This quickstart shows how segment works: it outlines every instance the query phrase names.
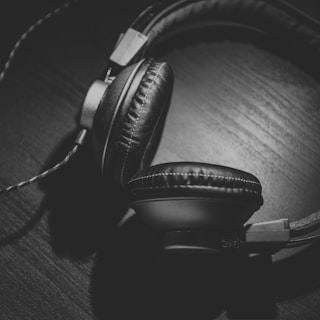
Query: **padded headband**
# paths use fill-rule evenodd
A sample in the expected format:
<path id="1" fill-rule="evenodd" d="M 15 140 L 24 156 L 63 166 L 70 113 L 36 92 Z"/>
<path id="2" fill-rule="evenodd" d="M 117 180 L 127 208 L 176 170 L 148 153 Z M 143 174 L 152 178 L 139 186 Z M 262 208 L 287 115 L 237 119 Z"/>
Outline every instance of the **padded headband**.
<path id="1" fill-rule="evenodd" d="M 293 47 L 306 55 L 308 59 L 311 58 L 316 65 L 320 66 L 320 23 L 312 18 L 281 0 L 181 0 L 173 3 L 161 2 L 152 5 L 140 14 L 138 18 L 133 22 L 125 34 L 121 36 L 113 52 L 110 57 L 110 66 L 116 67 L 114 69 L 119 71 L 131 62 L 138 61 L 146 55 L 149 48 L 161 37 L 170 35 L 171 31 L 187 28 L 191 30 L 195 26 L 211 23 L 215 24 L 219 23 L 245 26 L 257 30 L 274 38 L 284 40 Z"/>
<path id="2" fill-rule="evenodd" d="M 135 22 L 133 26 L 148 37 L 147 47 L 149 46 L 163 34 L 168 32 L 178 26 L 211 20 L 218 21 L 228 21 L 252 27 L 275 37 L 285 38 L 289 42 L 305 48 L 319 59 L 320 57 L 320 24 L 316 21 L 284 2 L 277 1 L 255 0 L 201 0 L 184 0 L 163 8 L 155 16 L 155 10 L 144 14 L 144 19 Z"/>

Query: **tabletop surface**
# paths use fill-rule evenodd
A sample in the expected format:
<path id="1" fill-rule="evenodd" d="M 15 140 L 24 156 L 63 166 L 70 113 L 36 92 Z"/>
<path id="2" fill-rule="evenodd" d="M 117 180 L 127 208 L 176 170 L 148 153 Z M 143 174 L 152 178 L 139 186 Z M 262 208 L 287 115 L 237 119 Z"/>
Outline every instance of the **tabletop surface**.
<path id="1" fill-rule="evenodd" d="M 153 234 L 134 216 L 119 229 L 116 219 L 127 211 L 125 200 L 101 181 L 89 142 L 72 162 L 59 172 L 44 182 L 1 197 L 0 202 L 0 319 L 226 319 L 230 318 L 319 319 L 320 303 L 318 245 L 275 255 L 272 264 L 268 257 L 257 257 L 251 260 L 200 256 L 163 258 L 154 253 L 151 246 Z M 175 72 L 174 92 L 162 139 L 153 163 L 173 161 L 198 161 L 224 165 L 251 172 L 259 178 L 263 187 L 264 205 L 250 221 L 263 221 L 286 217 L 294 220 L 320 209 L 319 185 L 320 181 L 320 82 L 311 70 L 302 66 L 294 57 L 288 57 L 287 49 L 249 31 L 218 27 L 210 32 L 194 32 L 169 42 L 155 53 L 159 59 L 168 61 Z M 87 1 L 77 5 L 41 27 L 21 46 L 0 88 L 0 184 L 4 186 L 28 178 L 61 159 L 68 150 L 77 130 L 77 121 L 82 100 L 90 83 L 99 76 L 117 36 L 143 5 L 144 0 L 137 5 L 123 1 Z M 31 0 L 31 6 L 4 5 L 1 9 L 1 35 L 3 42 L 0 57 L 2 66 L 19 34 L 45 12 L 61 2 L 41 4 Z M 310 0 L 305 3 L 309 10 L 315 2 Z"/>

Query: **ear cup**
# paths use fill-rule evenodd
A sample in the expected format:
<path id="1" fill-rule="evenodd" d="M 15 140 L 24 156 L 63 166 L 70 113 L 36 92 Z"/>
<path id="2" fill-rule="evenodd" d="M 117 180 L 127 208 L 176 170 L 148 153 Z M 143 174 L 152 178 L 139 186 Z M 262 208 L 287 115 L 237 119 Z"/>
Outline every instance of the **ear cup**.
<path id="1" fill-rule="evenodd" d="M 173 86 L 173 72 L 167 63 L 146 59 L 125 69 L 120 73 L 109 87 L 96 113 L 92 130 L 92 136 L 95 153 L 100 164 L 103 176 L 108 181 L 123 186 L 135 172 L 150 164 L 158 145 L 171 98 Z"/>
<path id="2" fill-rule="evenodd" d="M 262 188 L 258 179 L 250 173 L 222 166 L 201 163 L 183 162 L 161 164 L 150 167 L 137 173 L 128 183 L 128 188 L 131 195 L 131 201 L 130 206 L 138 212 L 146 222 L 154 226 L 166 229 L 205 228 L 229 229 L 242 226 L 263 203 L 261 192 Z"/>

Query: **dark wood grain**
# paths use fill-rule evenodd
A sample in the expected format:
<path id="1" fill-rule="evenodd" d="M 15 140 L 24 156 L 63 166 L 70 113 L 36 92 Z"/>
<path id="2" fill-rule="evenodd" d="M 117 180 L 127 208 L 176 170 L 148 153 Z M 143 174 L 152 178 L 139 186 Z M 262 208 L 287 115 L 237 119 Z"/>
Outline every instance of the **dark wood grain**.
<path id="1" fill-rule="evenodd" d="M 85 150 L 59 174 L 38 186 L 33 186 L 0 198 L 0 319 L 173 319 L 227 319 L 226 307 L 251 288 L 262 299 L 268 299 L 267 290 L 294 297 L 277 303 L 277 319 L 318 319 L 320 312 L 320 289 L 304 290 L 319 282 L 318 246 L 278 254 L 271 270 L 267 261 L 255 261 L 248 270 L 239 266 L 237 274 L 233 264 L 241 262 L 206 258 L 163 261 L 150 252 L 150 257 L 143 254 L 147 243 L 142 236 L 151 236 L 135 219 L 119 231 L 115 227 L 114 216 L 125 211 L 123 200 L 111 190 L 103 187 L 95 168 L 90 146 L 86 146 Z M 297 219 L 320 208 L 319 188 L 320 178 L 320 81 L 294 59 L 286 58 L 286 50 L 245 32 L 235 35 L 230 30 L 222 35 L 215 31 L 207 38 L 197 32 L 189 38 L 168 46 L 157 55 L 170 63 L 175 73 L 174 94 L 160 147 L 153 163 L 186 160 L 221 164 L 252 172 L 262 181 L 265 204 L 251 221 L 262 221 L 284 217 Z M 74 135 L 81 102 L 89 85 L 100 73 L 119 31 L 143 4 L 119 8 L 113 3 L 82 3 L 78 8 L 49 23 L 31 37 L 20 50 L 0 90 L 0 181 L 2 186 L 29 177 L 64 155 Z M 0 55 L 3 62 L 19 30 L 48 8 L 36 5 L 26 9 L 8 9 L 5 24 L 12 31 L 2 35 L 6 40 Z M 14 25 L 10 16 L 20 16 L 20 22 Z M 231 284 L 233 278 L 240 287 L 237 292 Z M 191 310 L 188 314 L 179 313 L 179 307 Z M 248 317 L 254 303 L 246 305 Z M 273 276 L 268 288 L 266 278 Z M 226 282 L 220 274 L 229 277 Z M 232 299 L 229 290 L 235 290 Z"/>

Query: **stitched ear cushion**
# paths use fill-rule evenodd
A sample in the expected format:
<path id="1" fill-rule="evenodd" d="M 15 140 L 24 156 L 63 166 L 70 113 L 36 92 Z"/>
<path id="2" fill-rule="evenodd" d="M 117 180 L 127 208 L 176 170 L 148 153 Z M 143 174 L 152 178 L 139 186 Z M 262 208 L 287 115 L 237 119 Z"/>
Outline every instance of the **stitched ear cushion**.
<path id="1" fill-rule="evenodd" d="M 109 87 L 102 103 L 98 110 L 94 121 L 93 140 L 94 144 L 101 166 L 104 178 L 119 185 L 124 185 L 135 172 L 150 164 L 158 145 L 162 132 L 172 93 L 173 85 L 173 74 L 172 70 L 166 62 L 161 62 L 147 59 L 141 62 L 123 70 Z"/>
<path id="2" fill-rule="evenodd" d="M 102 171 L 102 159 L 108 156 L 110 147 L 110 139 L 112 135 L 112 129 L 114 125 L 119 119 L 124 98 L 128 92 L 128 88 L 132 85 L 133 79 L 138 73 L 143 73 L 143 69 L 144 60 L 140 61 L 142 62 L 131 65 L 120 72 L 112 83 L 110 84 L 100 102 L 94 118 L 94 120 L 91 132 L 92 137 L 92 141 L 95 157 Z"/>
<path id="3" fill-rule="evenodd" d="M 128 188 L 131 194 L 131 200 L 132 202 L 144 199 L 150 199 L 186 197 L 198 197 L 222 199 L 229 201 L 235 201 L 241 203 L 245 203 L 251 206 L 255 206 L 257 210 L 263 203 L 263 199 L 261 193 L 262 188 L 258 179 L 251 174 L 243 171 L 227 167 L 202 163 L 184 162 L 175 162 L 156 165 L 141 171 L 134 175 L 128 183 Z"/>

